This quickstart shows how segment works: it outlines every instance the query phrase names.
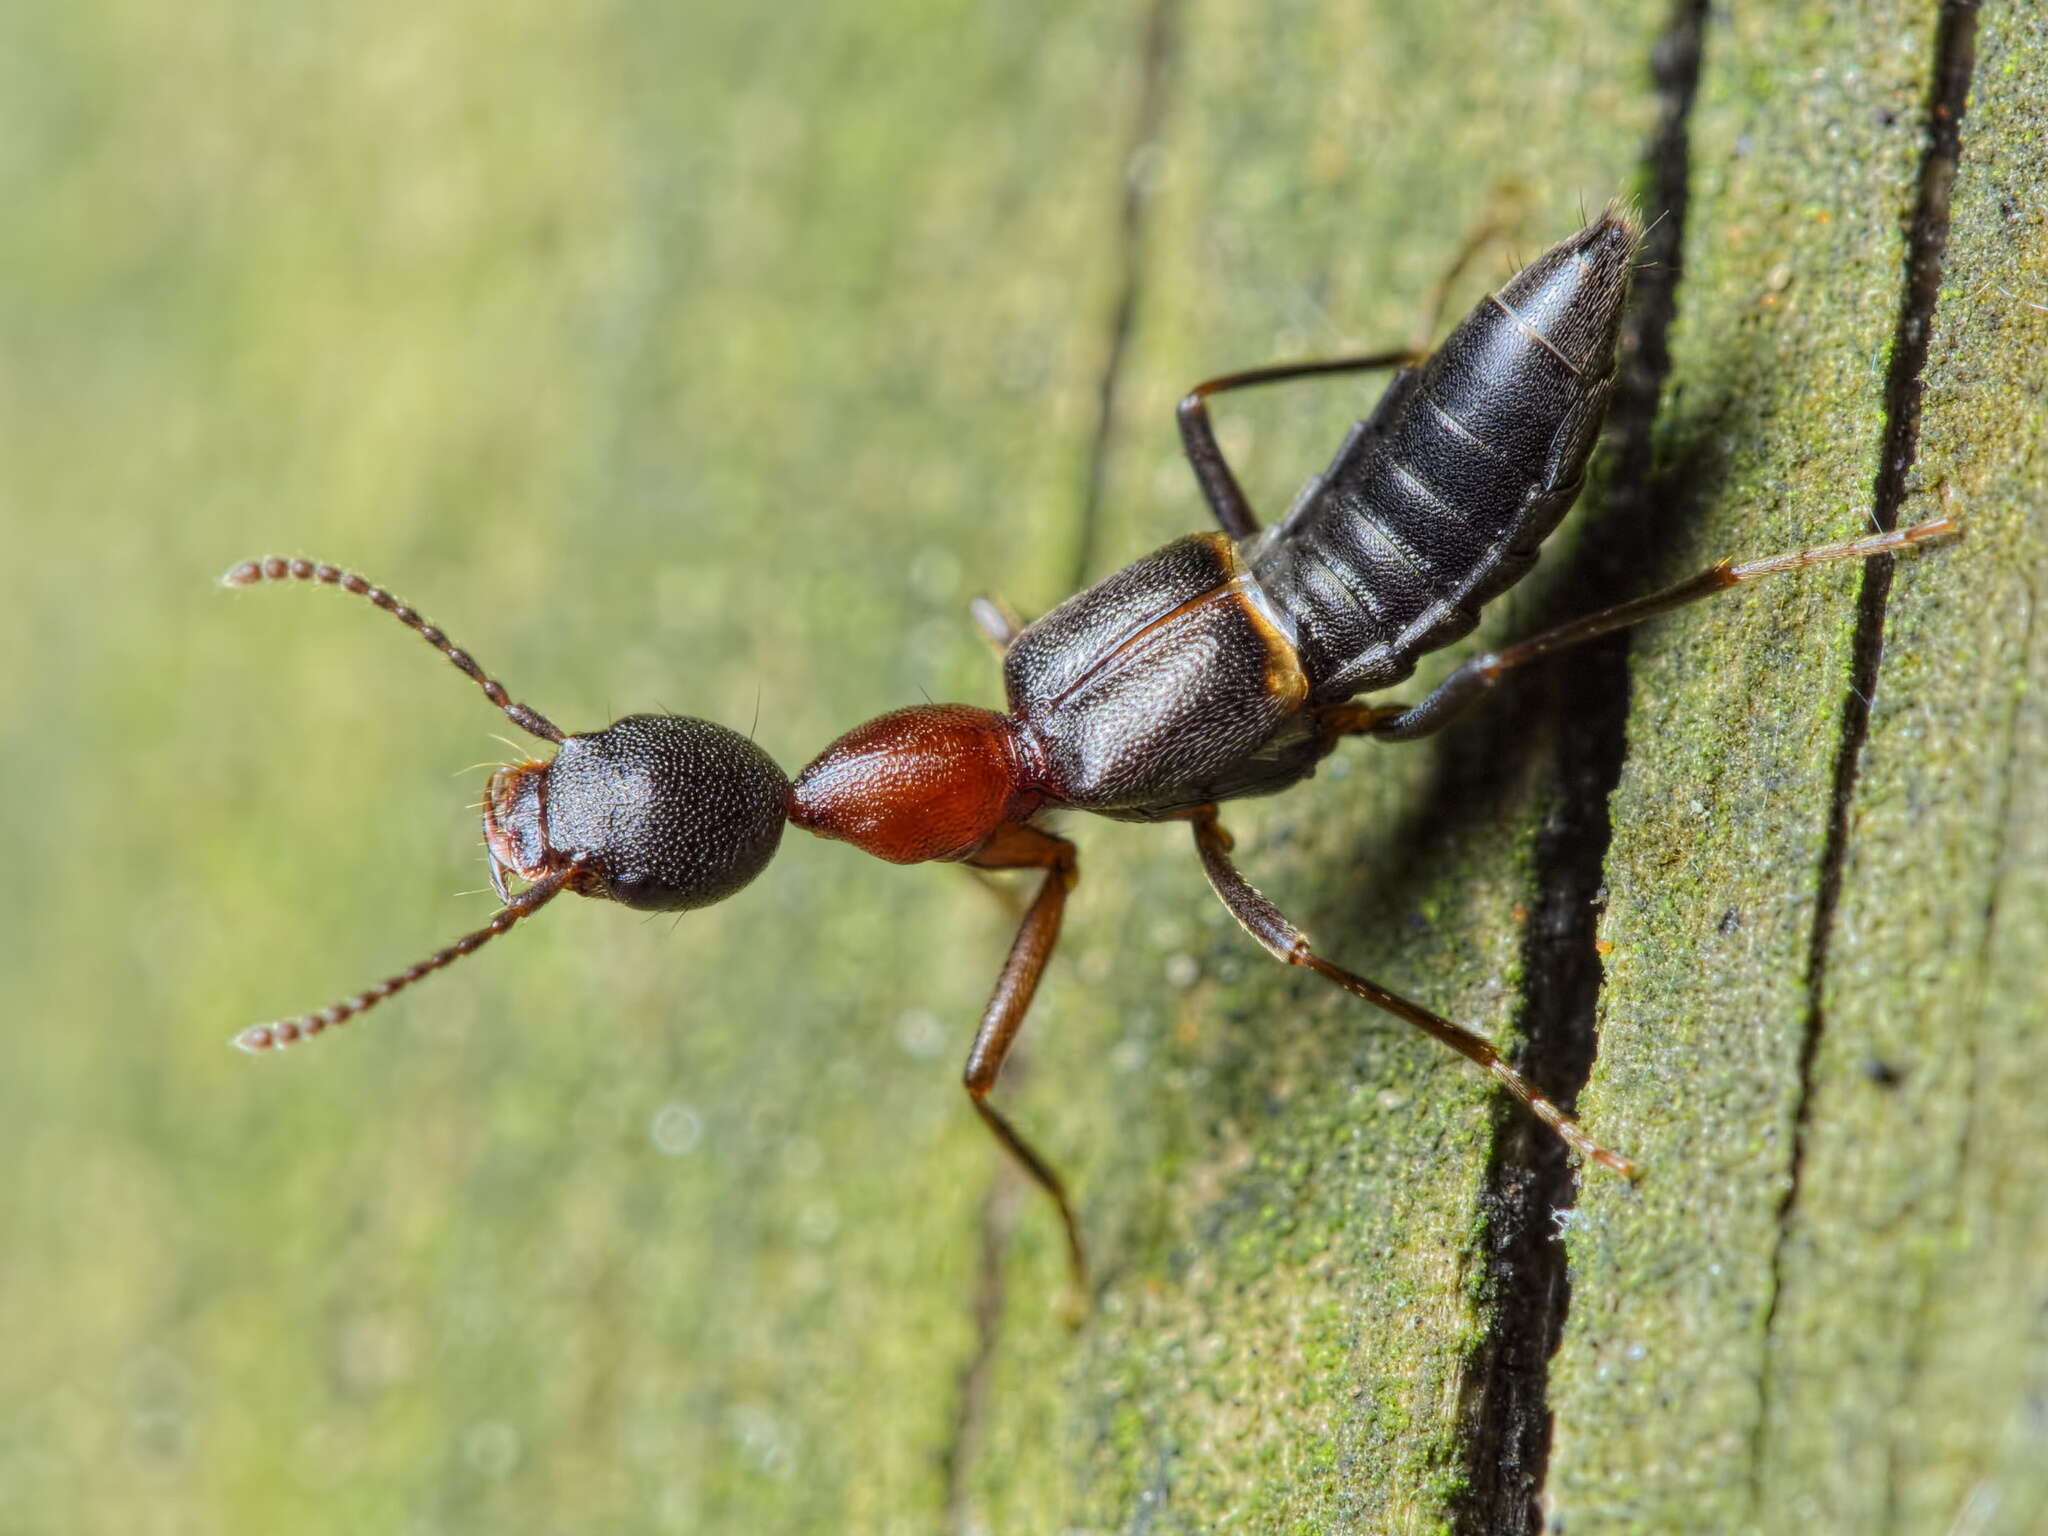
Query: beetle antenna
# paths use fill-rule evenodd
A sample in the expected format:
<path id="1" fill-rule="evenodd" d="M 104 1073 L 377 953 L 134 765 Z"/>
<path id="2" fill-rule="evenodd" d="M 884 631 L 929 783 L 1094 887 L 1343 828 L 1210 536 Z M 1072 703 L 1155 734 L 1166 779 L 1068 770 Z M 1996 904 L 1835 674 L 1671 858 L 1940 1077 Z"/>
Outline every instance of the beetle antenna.
<path id="1" fill-rule="evenodd" d="M 230 1043 L 252 1055 L 312 1038 L 363 1013 L 429 975 L 464 957 L 540 908 L 562 891 L 584 866 L 574 862 L 541 878 L 507 900 L 487 925 L 365 991 L 310 1014 L 251 1027 L 233 1037 Z"/>
<path id="2" fill-rule="evenodd" d="M 415 610 L 360 575 L 329 564 L 272 556 L 237 564 L 222 576 L 222 584 L 236 589 L 266 582 L 293 580 L 328 585 L 362 597 L 406 625 L 479 685 L 486 696 L 523 730 L 550 743 L 561 744 L 565 734 L 548 719 L 526 705 L 512 700 L 502 685 L 487 675 L 473 658 Z"/>

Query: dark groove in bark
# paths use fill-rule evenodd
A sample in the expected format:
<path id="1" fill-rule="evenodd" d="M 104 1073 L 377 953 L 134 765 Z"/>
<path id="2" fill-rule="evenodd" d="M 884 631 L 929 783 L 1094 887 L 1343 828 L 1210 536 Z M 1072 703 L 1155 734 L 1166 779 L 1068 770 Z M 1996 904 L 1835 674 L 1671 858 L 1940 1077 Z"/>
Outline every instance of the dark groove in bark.
<path id="1" fill-rule="evenodd" d="M 1152 0 L 1146 9 L 1137 96 L 1124 163 L 1124 190 L 1118 232 L 1119 276 L 1098 387 L 1098 403 L 1068 591 L 1087 586 L 1094 559 L 1111 435 L 1115 427 L 1120 384 L 1141 281 L 1145 211 L 1149 191 L 1143 163 L 1144 152 L 1158 139 L 1177 29 L 1179 0 Z M 1015 1188 L 1008 1177 L 999 1172 L 983 1203 L 979 1259 L 971 1308 L 976 1334 L 975 1351 L 959 1373 L 954 1421 L 940 1455 L 945 1494 L 943 1529 L 966 1532 L 969 1511 L 968 1486 L 984 1423 L 987 1384 L 1000 1343 L 1004 1308 L 1003 1263 L 1014 1221 Z"/>
<path id="2" fill-rule="evenodd" d="M 968 1477 L 981 1442 L 990 1372 L 1000 1342 L 1005 1296 L 1003 1263 L 1014 1224 L 1017 1184 L 1006 1168 L 998 1168 L 982 1203 L 976 1280 L 971 1309 L 975 1326 L 976 1348 L 959 1373 L 954 1423 L 941 1455 L 945 1495 L 942 1529 L 963 1536 L 969 1531 Z"/>
<path id="3" fill-rule="evenodd" d="M 1960 152 L 1960 130 L 1973 68 L 1977 5 L 1945 0 L 1938 17 L 1917 199 L 1906 242 L 1901 300 L 1885 391 L 1885 426 L 1873 491 L 1873 518 L 1882 530 L 1898 527 L 1909 475 L 1917 456 L 1924 373 L 1949 234 L 1950 198 Z M 1779 1205 L 1763 1331 L 1765 1342 L 1750 1457 L 1752 1502 L 1762 1508 L 1763 1461 L 1774 1382 L 1770 1349 L 1782 1290 L 1785 1245 L 1798 1207 L 1807 1144 L 1815 1062 L 1827 1024 L 1823 1000 L 1849 837 L 1849 819 L 1882 663 L 1884 625 L 1895 562 L 1880 557 L 1864 567 L 1826 836 L 1821 859 L 1806 981 L 1808 1007 L 1798 1064 L 1798 1088 L 1786 1191 Z"/>
<path id="4" fill-rule="evenodd" d="M 1146 18 L 1138 95 L 1124 163 L 1124 191 L 1119 224 L 1119 277 L 1097 391 L 1097 409 L 1067 591 L 1077 591 L 1091 583 L 1094 567 L 1111 440 L 1118 415 L 1123 369 L 1142 279 L 1146 206 L 1151 192 L 1145 153 L 1156 143 L 1163 118 L 1172 57 L 1178 32 L 1179 0 L 1152 0 Z"/>
<path id="5" fill-rule="evenodd" d="M 1576 1204 L 1576 1181 L 1561 1144 L 1520 1112 L 1500 1115 L 1487 1180 L 1489 1328 L 1465 1366 L 1466 1492 L 1452 1516 L 1460 1536 L 1532 1536 L 1541 1530 L 1553 1424 L 1547 1397 L 1549 1362 L 1561 1339 L 1570 1301 L 1569 1278 L 1555 1216 Z M 1523 1070 L 1567 1107 L 1590 1077 L 1597 1049 L 1595 1011 L 1604 968 L 1595 947 L 1605 859 L 1611 836 L 1608 802 L 1624 764 L 1629 693 L 1626 634 L 1617 634 L 1573 653 L 1567 686 L 1552 669 L 1550 691 L 1557 725 L 1555 799 L 1535 849 L 1535 901 L 1524 940 Z M 1654 422 L 1669 366 L 1668 335 L 1677 306 L 1690 178 L 1688 122 L 1699 78 L 1706 0 L 1677 0 L 1670 24 L 1653 51 L 1650 74 L 1662 108 L 1646 152 L 1650 230 L 1608 430 L 1612 463 L 1600 512 L 1582 543 L 1568 598 L 1575 611 L 1591 611 L 1614 601 L 1641 554 L 1639 530 L 1652 525 Z"/>

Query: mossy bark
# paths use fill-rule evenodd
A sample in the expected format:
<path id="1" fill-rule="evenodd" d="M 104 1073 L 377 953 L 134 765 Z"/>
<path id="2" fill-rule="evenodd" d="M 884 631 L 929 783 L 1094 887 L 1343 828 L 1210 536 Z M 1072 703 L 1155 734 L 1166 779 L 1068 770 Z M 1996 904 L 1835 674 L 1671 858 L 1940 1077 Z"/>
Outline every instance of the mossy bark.
<path id="1" fill-rule="evenodd" d="M 0 623 L 10 668 L 0 982 L 18 1068 L 0 1090 L 28 1169 L 0 1204 L 0 1506 L 8 1529 L 1088 1531 L 2032 1531 L 2048 1522 L 2039 1404 L 2048 1388 L 2048 1006 L 2032 960 L 2048 933 L 2048 648 L 2033 627 L 2048 497 L 2048 22 L 2024 6 L 1388 5 L 1152 0 L 1123 7 L 682 7 L 15 8 L 6 59 L 0 495 L 22 580 Z M 219 1044 L 233 1027 L 351 991 L 482 919 L 463 763 L 496 751 L 474 695 L 386 621 L 325 595 L 207 592 L 211 574 L 267 547 L 358 564 L 428 611 L 536 706 L 573 728 L 654 706 L 744 723 L 792 769 L 849 724 L 923 695 L 995 703 L 996 673 L 962 615 L 979 589 L 1033 611 L 1204 518 L 1170 424 L 1186 385 L 1234 366 L 1409 340 L 1452 253 L 1490 211 L 1524 257 L 1618 192 L 1658 218 L 1612 433 L 1583 506 L 1481 636 L 1499 640 L 1735 557 L 1951 512 L 1966 536 L 1881 570 L 1816 570 L 1690 610 L 1521 680 L 1438 742 L 1348 751 L 1298 793 L 1230 811 L 1246 871 L 1332 955 L 1506 1041 L 1649 1176 L 1578 1181 L 1547 1140 L 1441 1049 L 1259 953 L 1208 896 L 1184 830 L 1077 824 L 1083 882 L 1003 1100 L 1076 1183 L 1097 1271 L 1086 1325 L 1067 1331 L 1057 1229 L 965 1109 L 956 1069 L 1015 916 L 947 869 L 898 871 L 798 838 L 754 890 L 671 929 L 576 902 L 315 1049 L 248 1063 Z M 1270 516 L 1371 402 L 1371 381 L 1305 384 L 1222 402 L 1223 439 Z M 1460 308 L 1508 264 L 1489 249 L 1453 291 Z"/>

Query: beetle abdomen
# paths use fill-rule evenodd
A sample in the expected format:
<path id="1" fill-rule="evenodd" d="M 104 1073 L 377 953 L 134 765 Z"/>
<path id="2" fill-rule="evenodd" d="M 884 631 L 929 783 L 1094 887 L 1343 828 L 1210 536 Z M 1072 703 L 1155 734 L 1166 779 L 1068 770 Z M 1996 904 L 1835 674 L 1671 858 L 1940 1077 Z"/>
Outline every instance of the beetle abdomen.
<path id="1" fill-rule="evenodd" d="M 1305 490 L 1286 522 L 1248 547 L 1256 579 L 1291 623 L 1316 704 L 1333 702 L 1402 681 L 1420 655 L 1470 632 L 1483 605 L 1532 567 L 1540 544 L 1576 498 L 1613 387 L 1617 336 L 1639 231 L 1627 212 L 1614 210 L 1541 257 L 1477 307 L 1422 366 L 1395 378 L 1369 421 L 1354 430 L 1328 469 Z"/>

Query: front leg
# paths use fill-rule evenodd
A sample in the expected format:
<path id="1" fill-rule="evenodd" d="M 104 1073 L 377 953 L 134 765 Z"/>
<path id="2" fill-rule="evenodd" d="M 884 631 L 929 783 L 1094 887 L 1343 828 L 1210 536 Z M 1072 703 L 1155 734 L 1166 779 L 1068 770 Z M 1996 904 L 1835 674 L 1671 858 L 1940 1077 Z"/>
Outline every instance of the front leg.
<path id="1" fill-rule="evenodd" d="M 979 632 L 995 651 L 999 659 L 1005 655 L 1025 626 L 1014 610 L 1002 598 L 988 595 L 978 595 L 970 602 L 970 614 Z"/>
<path id="2" fill-rule="evenodd" d="M 988 1101 L 1010 1047 L 1020 1029 L 1059 934 L 1067 895 L 1079 878 L 1075 847 L 1066 840 L 1024 824 L 1003 825 L 966 863 L 985 869 L 1045 869 L 1046 875 L 1020 927 L 986 1008 L 963 1073 L 963 1083 L 976 1110 L 999 1142 L 1055 1203 L 1064 1229 L 1075 1296 L 1086 1295 L 1086 1261 L 1078 1223 L 1059 1174 Z"/>

